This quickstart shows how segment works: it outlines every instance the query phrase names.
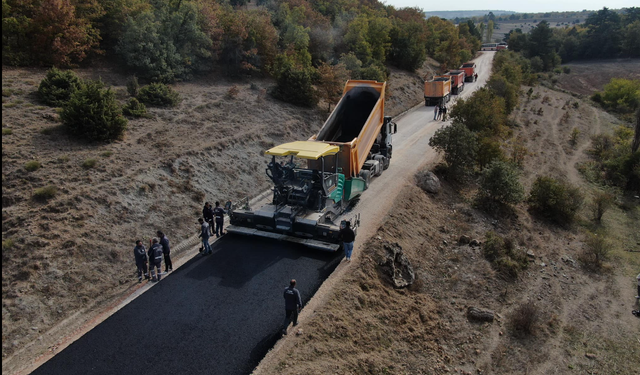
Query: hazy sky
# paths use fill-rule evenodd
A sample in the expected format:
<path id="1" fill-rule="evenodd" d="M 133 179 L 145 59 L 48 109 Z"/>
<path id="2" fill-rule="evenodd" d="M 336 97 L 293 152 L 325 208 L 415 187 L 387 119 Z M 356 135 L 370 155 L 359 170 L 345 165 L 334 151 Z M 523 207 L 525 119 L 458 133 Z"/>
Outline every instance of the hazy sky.
<path id="1" fill-rule="evenodd" d="M 519 12 L 536 12 L 565 11 L 596 10 L 601 9 L 605 6 L 612 9 L 616 9 L 625 7 L 640 6 L 638 0 L 534 0 L 530 1 L 496 0 L 483 1 L 471 0 L 442 1 L 426 0 L 380 0 L 383 2 L 398 8 L 405 7 L 418 7 L 426 11 L 461 10 L 507 10 Z"/>

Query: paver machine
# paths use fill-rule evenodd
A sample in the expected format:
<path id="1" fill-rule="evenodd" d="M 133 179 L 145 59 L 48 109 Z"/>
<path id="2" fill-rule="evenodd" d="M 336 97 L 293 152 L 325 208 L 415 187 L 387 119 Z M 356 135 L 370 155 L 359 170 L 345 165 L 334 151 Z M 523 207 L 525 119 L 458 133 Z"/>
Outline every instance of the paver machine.
<path id="1" fill-rule="evenodd" d="M 265 154 L 271 157 L 265 172 L 274 183 L 271 202 L 253 211 L 249 207 L 230 211 L 230 225 L 226 231 L 230 233 L 271 238 L 296 242 L 320 250 L 335 251 L 340 248 L 339 239 L 340 225 L 344 225 L 344 220 L 337 224 L 338 220 L 369 185 L 373 177 L 381 174 L 389 166 L 392 155 L 392 136 L 397 130 L 397 125 L 384 115 L 385 83 L 373 81 L 351 80 L 346 83 L 341 99 L 319 132 L 308 140 L 286 143 L 267 150 Z M 351 219 L 352 227 L 357 228 L 360 220 L 357 216 Z"/>

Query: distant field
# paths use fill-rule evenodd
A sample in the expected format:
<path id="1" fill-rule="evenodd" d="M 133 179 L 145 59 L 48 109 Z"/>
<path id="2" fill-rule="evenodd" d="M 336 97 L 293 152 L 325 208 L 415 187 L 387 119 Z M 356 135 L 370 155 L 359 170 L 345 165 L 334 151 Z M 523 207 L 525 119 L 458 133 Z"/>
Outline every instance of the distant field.
<path id="1" fill-rule="evenodd" d="M 528 33 L 542 21 L 543 19 L 526 19 L 528 20 L 505 21 L 497 21 L 492 37 L 493 41 L 498 42 L 502 41 L 506 34 L 515 29 L 520 28 L 523 33 Z M 548 22 L 552 28 L 557 28 L 572 27 L 575 19 L 560 18 L 562 19 L 544 19 Z M 585 19 L 579 19 L 582 24 Z"/>

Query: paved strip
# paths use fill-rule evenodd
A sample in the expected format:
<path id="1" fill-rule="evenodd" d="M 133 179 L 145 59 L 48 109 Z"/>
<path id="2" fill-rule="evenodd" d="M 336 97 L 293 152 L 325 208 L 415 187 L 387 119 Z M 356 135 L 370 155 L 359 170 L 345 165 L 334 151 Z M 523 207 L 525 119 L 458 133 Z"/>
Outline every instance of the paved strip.
<path id="1" fill-rule="evenodd" d="M 296 278 L 304 303 L 310 298 L 340 262 L 341 254 L 314 251 L 293 244 L 228 235 L 213 244 L 214 254 L 204 257 L 198 256 L 167 276 L 162 281 L 89 332 L 33 372 L 33 374 L 99 374 L 120 375 L 134 373 L 158 372 L 177 374 L 249 374 L 277 340 L 284 317 L 284 302 L 282 293 L 291 278 Z"/>

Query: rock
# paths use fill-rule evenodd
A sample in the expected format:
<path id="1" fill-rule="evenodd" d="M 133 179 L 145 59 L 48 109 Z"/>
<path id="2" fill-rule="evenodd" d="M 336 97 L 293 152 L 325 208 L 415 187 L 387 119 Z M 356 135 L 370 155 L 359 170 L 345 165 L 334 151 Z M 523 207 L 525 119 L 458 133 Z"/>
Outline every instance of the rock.
<path id="1" fill-rule="evenodd" d="M 586 357 L 590 359 L 595 359 L 598 357 L 595 354 L 591 353 L 586 353 L 585 356 Z"/>
<path id="2" fill-rule="evenodd" d="M 423 170 L 418 172 L 416 176 L 417 185 L 423 190 L 429 193 L 436 194 L 440 192 L 441 188 L 441 184 L 439 180 L 435 174 L 430 171 Z"/>
<path id="3" fill-rule="evenodd" d="M 493 322 L 494 318 L 494 312 L 490 310 L 487 310 L 474 307 L 469 307 L 467 310 L 467 317 L 469 320 L 483 322 Z"/>
<path id="4" fill-rule="evenodd" d="M 540 266 L 545 267 L 546 267 L 546 265 L 543 261 L 541 264 L 540 262 Z"/>
<path id="5" fill-rule="evenodd" d="M 446 240 L 443 240 L 443 243 L 445 246 L 449 244 L 448 243 Z"/>
<path id="6" fill-rule="evenodd" d="M 529 250 L 528 249 L 527 253 L 526 253 L 529 258 L 535 259 L 535 255 L 533 251 Z"/>
<path id="7" fill-rule="evenodd" d="M 404 254 L 400 245 L 396 243 L 387 243 L 383 246 L 386 251 L 386 256 L 378 263 L 382 270 L 390 279 L 395 288 L 405 288 L 412 284 L 415 280 L 415 274 L 408 258 Z"/>
<path id="8" fill-rule="evenodd" d="M 459 244 L 469 244 L 471 240 L 471 238 L 470 237 L 465 235 L 461 235 L 458 241 Z"/>
<path id="9" fill-rule="evenodd" d="M 474 246 L 479 246 L 481 245 L 480 241 L 476 240 L 478 239 L 473 239 L 469 242 L 469 246 L 476 247 Z"/>
<path id="10" fill-rule="evenodd" d="M 299 336 L 303 334 L 303 330 L 302 329 L 298 329 L 296 332 L 296 336 L 297 335 Z"/>

